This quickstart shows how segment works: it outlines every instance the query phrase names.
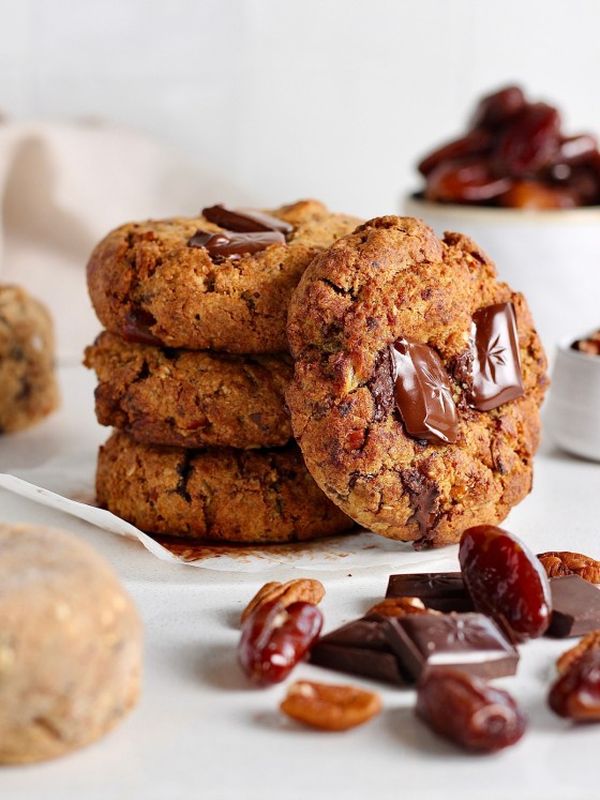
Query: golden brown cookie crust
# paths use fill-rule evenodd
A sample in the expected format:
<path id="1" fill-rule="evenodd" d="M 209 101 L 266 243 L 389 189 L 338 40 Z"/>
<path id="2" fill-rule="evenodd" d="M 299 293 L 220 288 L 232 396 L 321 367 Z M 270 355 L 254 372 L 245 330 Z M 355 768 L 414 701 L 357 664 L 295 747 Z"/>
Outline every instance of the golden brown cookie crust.
<path id="1" fill-rule="evenodd" d="M 389 216 L 371 220 L 318 256 L 304 274 L 290 304 L 288 334 L 295 365 L 295 377 L 287 393 L 294 431 L 309 470 L 324 492 L 360 524 L 384 536 L 414 542 L 418 548 L 456 542 L 465 528 L 474 524 L 497 523 L 531 490 L 532 460 L 539 440 L 539 409 L 547 383 L 545 356 L 524 297 L 497 280 L 494 265 L 472 241 L 459 234 L 447 234 L 441 242 L 429 227 L 417 219 Z M 451 386 L 458 409 L 458 441 L 452 445 L 432 444 L 408 437 L 393 402 L 379 407 L 372 391 L 384 351 L 401 336 L 427 344 L 438 352 L 451 377 Z M 525 396 L 485 413 L 468 407 L 457 369 L 467 349 L 472 314 L 483 306 L 512 301 L 516 312 Z"/>
<path id="2" fill-rule="evenodd" d="M 127 342 L 115 335 L 104 331 L 87 350 L 84 364 L 97 372 L 99 383 L 95 394 L 97 419 L 100 423 L 126 431 L 140 442 L 192 448 L 207 446 L 223 446 L 243 449 L 283 446 L 293 437 L 284 394 L 293 372 L 289 354 L 240 356 L 203 351 L 174 350 Z"/>
<path id="3" fill-rule="evenodd" d="M 116 431 L 99 451 L 96 487 L 98 503 L 146 532 L 211 541 L 254 544 L 306 541 L 343 532 L 353 527 L 353 522 L 323 495 L 306 470 L 299 450 L 294 444 L 281 449 L 243 451 L 230 448 L 217 448 L 194 451 L 140 444 L 124 433 Z"/>
<path id="4" fill-rule="evenodd" d="M 17 431 L 31 426 L 55 410 L 59 402 L 59 393 L 54 371 L 54 340 L 52 320 L 44 305 L 30 296 L 20 287 L 0 284 L 0 433 Z"/>
<path id="5" fill-rule="evenodd" d="M 356 218 L 329 212 L 319 201 L 305 200 L 268 212 L 292 224 L 294 229 L 286 244 L 270 246 L 265 250 L 236 259 L 212 260 L 205 248 L 189 247 L 188 242 L 198 229 L 217 233 L 223 229 L 201 217 L 130 223 L 115 230 L 97 245 L 90 258 L 87 271 L 89 292 L 98 317 L 107 329 L 121 335 L 126 333 L 132 317 L 144 319 L 149 332 L 166 346 L 194 349 L 210 349 L 234 353 L 275 353 L 287 350 L 285 328 L 289 298 L 302 273 L 313 257 L 359 224 Z"/>
<path id="6" fill-rule="evenodd" d="M 142 634 L 140 621 L 132 602 L 108 564 L 85 543 L 58 530 L 26 525 L 0 525 L 0 763 L 16 764 L 55 758 L 98 739 L 118 723 L 136 703 L 139 693 L 142 656 Z"/>

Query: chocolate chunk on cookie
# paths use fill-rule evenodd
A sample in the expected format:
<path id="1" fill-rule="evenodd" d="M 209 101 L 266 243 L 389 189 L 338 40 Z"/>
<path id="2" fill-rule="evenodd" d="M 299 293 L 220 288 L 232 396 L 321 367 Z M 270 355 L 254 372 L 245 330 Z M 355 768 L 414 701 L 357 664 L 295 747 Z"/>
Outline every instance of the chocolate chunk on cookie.
<path id="1" fill-rule="evenodd" d="M 221 206 L 207 208 L 202 216 L 125 224 L 112 232 L 94 249 L 88 264 L 88 288 L 98 317 L 107 329 L 132 341 L 193 349 L 210 349 L 234 353 L 281 352 L 287 350 L 285 327 L 290 295 L 309 262 L 338 238 L 352 231 L 360 221 L 354 218 L 329 212 L 319 201 L 305 200 L 266 213 L 244 209 L 235 211 Z"/>
<path id="2" fill-rule="evenodd" d="M 283 395 L 292 375 L 291 359 L 288 354 L 240 356 L 204 351 L 173 350 L 129 342 L 105 331 L 86 351 L 85 364 L 96 371 L 100 382 L 96 390 L 96 412 L 99 423 L 127 431 L 139 442 L 195 448 L 206 446 L 224 446 L 244 449 L 285 445 L 292 437 L 291 426 Z"/>
<path id="3" fill-rule="evenodd" d="M 0 285 L 0 433 L 20 430 L 35 424 L 57 408 L 59 401 L 59 393 L 54 371 L 54 337 L 51 317 L 44 305 L 30 296 L 18 286 Z"/>
<path id="4" fill-rule="evenodd" d="M 214 541 L 249 544 L 306 541 L 347 531 L 354 523 L 321 492 L 305 468 L 300 451 L 294 444 L 281 449 L 240 451 L 232 448 L 210 448 L 203 450 L 188 450 L 140 444 L 123 432 L 115 432 L 100 450 L 96 483 L 98 503 L 146 532 Z"/>
<path id="5" fill-rule="evenodd" d="M 441 240 L 422 221 L 389 215 L 369 221 L 316 257 L 304 274 L 291 300 L 287 335 L 295 362 L 295 377 L 287 393 L 293 429 L 310 472 L 327 495 L 359 523 L 383 536 L 412 542 L 419 548 L 455 542 L 469 525 L 498 522 L 531 490 L 532 459 L 539 442 L 539 410 L 547 384 L 546 359 L 524 297 L 497 280 L 494 265 L 473 241 L 451 232 Z"/>

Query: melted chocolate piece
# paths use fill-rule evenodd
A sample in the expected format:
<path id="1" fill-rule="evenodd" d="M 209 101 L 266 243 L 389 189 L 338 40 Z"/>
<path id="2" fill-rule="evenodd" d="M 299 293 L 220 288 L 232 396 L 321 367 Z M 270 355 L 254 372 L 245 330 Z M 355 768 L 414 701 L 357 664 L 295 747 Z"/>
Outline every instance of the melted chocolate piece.
<path id="1" fill-rule="evenodd" d="M 124 327 L 121 332 L 122 337 L 127 341 L 136 343 L 154 345 L 162 345 L 162 341 L 150 331 L 151 326 L 156 325 L 156 320 L 152 314 L 144 309 L 140 308 L 135 308 L 127 314 Z"/>
<path id="2" fill-rule="evenodd" d="M 515 674 L 519 658 L 518 652 L 492 620 L 484 615 L 477 613 L 456 614 L 452 613 L 441 615 L 411 615 L 401 618 L 388 619 L 386 630 L 389 644 L 413 679 L 418 681 L 425 670 L 440 667 L 452 667 L 476 676 L 488 679 Z"/>
<path id="3" fill-rule="evenodd" d="M 389 347 L 380 352 L 375 363 L 373 374 L 367 386 L 373 398 L 374 409 L 373 416 L 373 422 L 379 422 L 386 418 L 393 407 L 394 403 L 394 380 L 392 372 L 392 361 Z"/>
<path id="4" fill-rule="evenodd" d="M 431 442 L 454 443 L 457 437 L 458 427 L 456 407 L 453 400 L 448 375 L 438 354 L 431 347 L 400 337 L 390 349 L 395 384 L 394 391 L 396 405 L 402 417 L 407 434 L 411 437 Z"/>
<path id="5" fill-rule="evenodd" d="M 552 603 L 552 613 L 550 625 L 545 634 L 552 637 L 561 638 L 580 636 L 600 628 L 600 589 L 583 579 L 578 575 L 569 575 L 551 579 L 550 584 Z"/>
<path id="6" fill-rule="evenodd" d="M 422 538 L 413 542 L 414 549 L 426 549 L 429 545 L 430 534 L 438 519 L 438 508 L 437 499 L 440 493 L 438 484 L 416 470 L 404 470 L 401 474 L 404 483 L 410 495 L 410 499 L 413 513 L 407 522 L 417 522 Z"/>
<path id="7" fill-rule="evenodd" d="M 518 335 L 515 313 L 512 303 L 501 303 L 479 309 L 473 316 L 473 333 L 471 373 L 468 382 L 467 399 L 470 405 L 480 411 L 488 411 L 522 396 L 524 392 L 522 382 Z"/>
<path id="8" fill-rule="evenodd" d="M 429 573 L 398 574 L 390 576 L 386 593 L 386 597 L 400 597 L 407 596 L 420 598 L 426 607 L 444 612 L 456 611 L 458 612 L 473 611 L 473 606 L 460 572 L 436 572 Z"/>
<path id="9" fill-rule="evenodd" d="M 290 223 L 260 211 L 252 209 L 231 209 L 222 204 L 204 208 L 201 213 L 207 220 L 230 231 L 245 233 L 258 232 L 277 231 L 283 234 L 289 234 L 293 231 L 293 227 Z"/>
<path id="10" fill-rule="evenodd" d="M 188 240 L 188 246 L 196 248 L 205 248 L 211 257 L 232 258 L 239 258 L 243 255 L 257 252 L 265 249 L 272 244 L 285 244 L 285 238 L 281 232 L 271 231 L 247 233 L 242 233 L 225 231 L 216 233 L 199 230 Z"/>
<path id="11" fill-rule="evenodd" d="M 311 663 L 333 670 L 402 686 L 407 684 L 408 680 L 397 658 L 388 644 L 385 632 L 385 618 L 373 616 L 354 621 L 322 637 L 313 647 L 310 654 Z"/>

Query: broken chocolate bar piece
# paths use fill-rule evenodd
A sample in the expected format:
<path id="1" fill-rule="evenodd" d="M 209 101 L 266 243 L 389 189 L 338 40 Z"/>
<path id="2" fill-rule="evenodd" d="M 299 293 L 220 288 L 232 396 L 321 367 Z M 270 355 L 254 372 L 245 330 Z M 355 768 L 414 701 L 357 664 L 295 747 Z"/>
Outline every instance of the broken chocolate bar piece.
<path id="1" fill-rule="evenodd" d="M 457 572 L 435 572 L 391 575 L 389 579 L 386 597 L 400 597 L 404 596 L 417 597 L 422 600 L 426 607 L 444 612 L 454 611 L 459 612 L 472 611 L 474 607 L 465 587 L 461 574 Z"/>
<path id="2" fill-rule="evenodd" d="M 293 230 L 293 226 L 285 221 L 259 210 L 251 209 L 232 209 L 222 204 L 204 208 L 202 214 L 209 221 L 231 231 L 244 233 L 272 231 L 278 231 L 284 234 L 290 234 Z"/>
<path id="3" fill-rule="evenodd" d="M 552 616 L 546 635 L 558 638 L 563 638 L 579 636 L 600 628 L 600 589 L 583 579 L 578 575 L 569 575 L 551 579 L 550 584 L 552 603 Z"/>
<path id="4" fill-rule="evenodd" d="M 403 669 L 407 670 L 416 682 L 426 670 L 438 667 L 452 667 L 482 678 L 489 679 L 515 674 L 519 658 L 517 651 L 494 622 L 483 614 L 475 613 L 459 614 L 452 613 L 443 615 L 415 615 L 387 620 L 386 629 L 389 644 L 398 657 Z"/>
<path id="5" fill-rule="evenodd" d="M 336 671 L 358 675 L 362 677 L 402 686 L 409 682 L 396 657 L 388 644 L 384 628 L 385 620 L 381 617 L 374 616 L 354 621 L 322 637 L 313 647 L 310 654 L 310 663 Z"/>

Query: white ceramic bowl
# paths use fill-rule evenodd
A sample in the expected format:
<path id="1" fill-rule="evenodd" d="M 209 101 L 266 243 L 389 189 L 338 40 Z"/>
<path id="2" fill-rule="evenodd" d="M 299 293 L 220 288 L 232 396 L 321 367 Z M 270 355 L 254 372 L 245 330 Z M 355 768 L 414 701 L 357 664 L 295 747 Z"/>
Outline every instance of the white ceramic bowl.
<path id="1" fill-rule="evenodd" d="M 552 383 L 544 415 L 545 429 L 556 443 L 566 451 L 590 459 L 600 461 L 600 356 L 587 355 L 571 348 L 572 339 L 560 344 L 557 351 L 552 378 Z"/>
<path id="2" fill-rule="evenodd" d="M 600 207 L 550 211 L 533 211 L 430 203 L 411 195 L 404 199 L 403 214 L 423 218 L 439 235 L 446 231 L 459 231 L 472 237 L 495 262 L 501 279 L 507 281 L 514 289 L 524 293 L 529 303 L 537 327 L 548 354 L 552 354 L 560 341 L 575 331 L 600 327 Z"/>

